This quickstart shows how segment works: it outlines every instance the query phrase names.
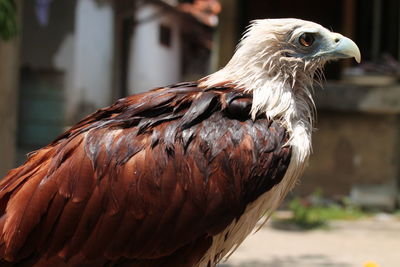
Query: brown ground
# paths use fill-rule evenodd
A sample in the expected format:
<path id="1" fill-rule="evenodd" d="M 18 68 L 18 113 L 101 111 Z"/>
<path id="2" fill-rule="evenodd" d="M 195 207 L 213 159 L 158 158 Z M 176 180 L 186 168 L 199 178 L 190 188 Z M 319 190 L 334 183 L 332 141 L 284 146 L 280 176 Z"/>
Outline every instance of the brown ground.
<path id="1" fill-rule="evenodd" d="M 376 262 L 381 267 L 400 267 L 400 221 L 399 217 L 384 215 L 378 215 L 372 218 L 355 221 L 343 221 L 333 222 L 329 228 L 308 231 L 280 230 L 272 227 L 270 223 L 264 227 L 257 233 L 249 237 L 227 262 L 223 263 L 218 267 L 363 267 L 366 262 L 371 261 Z"/>

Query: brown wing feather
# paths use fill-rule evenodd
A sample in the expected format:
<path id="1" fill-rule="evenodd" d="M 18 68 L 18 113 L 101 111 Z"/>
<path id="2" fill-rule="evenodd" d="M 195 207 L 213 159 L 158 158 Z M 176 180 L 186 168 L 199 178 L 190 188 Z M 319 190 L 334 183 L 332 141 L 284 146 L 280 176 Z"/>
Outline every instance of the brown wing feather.
<path id="1" fill-rule="evenodd" d="M 102 109 L 83 120 L 48 146 L 32 154 L 26 164 L 10 172 L 0 184 L 1 237 L 0 242 L 0 257 L 4 261 L 34 264 L 38 266 L 49 266 L 63 263 L 59 266 L 73 266 L 77 263 L 96 266 L 129 262 L 141 266 L 167 266 L 177 260 L 184 265 L 194 265 L 211 244 L 211 237 L 221 231 L 233 220 L 239 218 L 248 204 L 280 182 L 290 161 L 290 148 L 284 146 L 288 138 L 287 131 L 277 123 L 261 117 L 252 122 L 249 117 L 252 96 L 234 88 L 225 87 L 203 90 L 194 83 L 185 83 L 122 99 L 109 108 Z"/>

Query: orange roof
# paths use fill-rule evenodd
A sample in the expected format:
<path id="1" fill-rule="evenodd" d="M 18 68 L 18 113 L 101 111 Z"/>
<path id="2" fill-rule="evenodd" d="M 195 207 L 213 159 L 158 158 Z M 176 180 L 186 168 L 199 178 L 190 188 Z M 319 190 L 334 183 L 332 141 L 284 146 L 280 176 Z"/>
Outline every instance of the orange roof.
<path id="1" fill-rule="evenodd" d="M 194 0 L 193 3 L 183 3 L 179 5 L 179 9 L 185 12 L 190 14 L 203 23 L 211 27 L 214 27 L 218 25 L 218 15 L 221 11 L 221 5 L 219 0 Z"/>

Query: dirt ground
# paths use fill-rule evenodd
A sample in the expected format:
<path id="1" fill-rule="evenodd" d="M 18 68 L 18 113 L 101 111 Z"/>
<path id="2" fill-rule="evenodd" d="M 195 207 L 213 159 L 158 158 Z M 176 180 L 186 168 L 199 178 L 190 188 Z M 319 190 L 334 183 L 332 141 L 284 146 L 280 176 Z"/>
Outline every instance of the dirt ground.
<path id="1" fill-rule="evenodd" d="M 327 229 L 322 229 L 306 231 L 292 230 L 279 230 L 270 222 L 257 233 L 248 237 L 245 241 L 227 262 L 221 263 L 218 267 L 363 267 L 366 262 L 371 261 L 377 263 L 379 267 L 400 267 L 400 218 L 382 214 L 368 219 L 353 221 L 339 221 L 331 223 Z"/>

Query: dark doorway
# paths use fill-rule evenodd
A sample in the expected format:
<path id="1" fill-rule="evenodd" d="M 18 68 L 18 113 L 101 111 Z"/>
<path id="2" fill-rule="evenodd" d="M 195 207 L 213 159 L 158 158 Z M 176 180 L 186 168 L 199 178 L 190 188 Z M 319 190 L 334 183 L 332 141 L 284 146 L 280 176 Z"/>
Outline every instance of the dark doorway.
<path id="1" fill-rule="evenodd" d="M 134 21 L 133 17 L 127 17 L 122 20 L 121 48 L 120 61 L 121 65 L 120 74 L 120 84 L 118 92 L 118 98 L 127 97 L 129 90 L 128 86 L 129 66 L 130 58 L 131 40 L 133 32 L 134 26 Z"/>

